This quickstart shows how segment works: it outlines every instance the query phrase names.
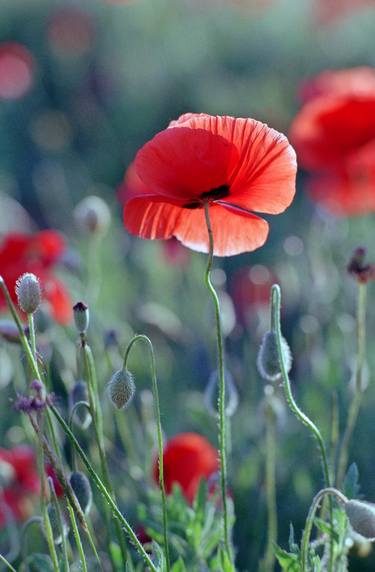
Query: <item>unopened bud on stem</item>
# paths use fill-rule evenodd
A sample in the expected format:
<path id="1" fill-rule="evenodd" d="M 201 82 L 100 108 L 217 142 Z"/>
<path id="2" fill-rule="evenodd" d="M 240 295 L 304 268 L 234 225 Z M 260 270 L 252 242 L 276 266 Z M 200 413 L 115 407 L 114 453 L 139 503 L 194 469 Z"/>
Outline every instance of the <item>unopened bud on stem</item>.
<path id="1" fill-rule="evenodd" d="M 278 381 L 281 377 L 281 371 L 276 337 L 276 333 L 272 330 L 264 335 L 258 354 L 257 361 L 257 367 L 260 374 L 265 380 L 273 382 Z M 287 372 L 290 371 L 292 364 L 292 357 L 289 346 L 284 337 L 281 338 L 282 353 Z"/>
<path id="2" fill-rule="evenodd" d="M 15 289 L 20 309 L 27 314 L 32 314 L 39 308 L 41 301 L 41 289 L 39 279 L 33 273 L 25 273 L 17 280 Z"/>
<path id="3" fill-rule="evenodd" d="M 108 393 L 111 401 L 115 407 L 119 409 L 123 409 L 127 407 L 133 399 L 135 392 L 135 387 L 134 378 L 132 374 L 127 370 L 118 370 L 112 377 L 108 384 Z"/>
<path id="4" fill-rule="evenodd" d="M 84 302 L 80 301 L 73 306 L 74 320 L 76 327 L 78 331 L 81 335 L 86 333 L 89 326 L 89 308 Z"/>

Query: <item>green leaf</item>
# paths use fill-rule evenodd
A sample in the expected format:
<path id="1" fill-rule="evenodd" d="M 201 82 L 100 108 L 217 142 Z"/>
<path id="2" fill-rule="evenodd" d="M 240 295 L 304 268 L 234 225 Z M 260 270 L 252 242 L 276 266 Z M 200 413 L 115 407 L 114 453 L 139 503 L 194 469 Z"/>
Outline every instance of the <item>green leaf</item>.
<path id="1" fill-rule="evenodd" d="M 282 570 L 288 572 L 300 572 L 301 569 L 299 561 L 299 557 L 295 554 L 289 553 L 283 549 L 278 546 L 275 546 L 274 551 L 277 559 L 280 565 Z"/>
<path id="2" fill-rule="evenodd" d="M 359 478 L 359 472 L 356 463 L 352 463 L 349 468 L 345 477 L 343 485 L 343 489 L 344 493 L 348 498 L 353 499 L 358 498 L 359 493 L 360 489 Z"/>
<path id="3" fill-rule="evenodd" d="M 31 555 L 26 558 L 25 563 L 29 572 L 53 572 L 53 565 L 51 560 L 49 556 L 42 554 L 36 553 Z"/>
<path id="4" fill-rule="evenodd" d="M 187 572 L 185 565 L 182 559 L 180 557 L 179 560 L 176 562 L 174 564 L 171 569 L 171 572 Z"/>
<path id="5" fill-rule="evenodd" d="M 118 544 L 112 541 L 109 545 L 109 550 L 111 554 L 113 561 L 120 569 L 123 564 L 122 563 L 122 557 L 121 550 Z"/>

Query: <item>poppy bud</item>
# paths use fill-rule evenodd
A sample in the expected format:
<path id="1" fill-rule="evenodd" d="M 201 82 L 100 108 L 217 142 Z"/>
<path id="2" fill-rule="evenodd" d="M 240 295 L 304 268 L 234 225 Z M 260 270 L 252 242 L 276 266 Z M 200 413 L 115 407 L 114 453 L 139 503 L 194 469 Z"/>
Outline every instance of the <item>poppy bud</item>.
<path id="1" fill-rule="evenodd" d="M 135 393 L 135 387 L 134 378 L 132 374 L 127 370 L 118 370 L 112 377 L 108 384 L 108 391 L 110 399 L 117 409 L 124 409 L 129 405 L 133 398 Z"/>
<path id="2" fill-rule="evenodd" d="M 89 402 L 88 390 L 86 382 L 83 380 L 78 380 L 73 386 L 70 392 L 69 401 L 70 409 L 72 409 L 76 403 L 81 402 Z M 83 429 L 87 429 L 90 424 L 92 419 L 87 407 L 83 406 L 77 408 L 74 416 L 74 420 L 79 423 L 80 427 Z"/>
<path id="3" fill-rule="evenodd" d="M 84 473 L 76 471 L 70 474 L 69 480 L 70 484 L 84 513 L 86 514 L 90 511 L 92 500 L 92 492 L 89 480 Z"/>
<path id="4" fill-rule="evenodd" d="M 204 402 L 206 407 L 213 416 L 217 416 L 218 414 L 217 408 L 219 387 L 219 380 L 218 371 L 214 371 L 210 377 L 204 393 Z M 230 417 L 235 413 L 238 407 L 239 400 L 238 393 L 231 374 L 226 370 L 224 374 L 226 395 L 225 410 L 226 415 Z"/>
<path id="5" fill-rule="evenodd" d="M 41 301 L 41 289 L 39 280 L 33 273 L 25 273 L 17 280 L 15 289 L 20 309 L 27 314 L 32 314 L 39 308 Z"/>
<path id="6" fill-rule="evenodd" d="M 105 202 L 98 196 L 91 195 L 82 200 L 76 207 L 74 211 L 74 216 L 78 227 L 83 231 L 92 234 L 104 234 L 107 230 L 111 220 L 110 210 Z"/>
<path id="7" fill-rule="evenodd" d="M 257 367 L 260 374 L 265 380 L 273 382 L 278 381 L 281 377 L 281 371 L 279 361 L 276 337 L 276 333 L 271 330 L 264 335 L 257 357 Z M 287 372 L 290 371 L 292 364 L 292 358 L 289 346 L 284 337 L 281 337 L 281 341 L 282 351 Z"/>
<path id="8" fill-rule="evenodd" d="M 375 504 L 356 500 L 349 500 L 345 505 L 345 510 L 351 526 L 355 532 L 368 539 L 375 540 Z"/>
<path id="9" fill-rule="evenodd" d="M 60 509 L 62 525 L 62 533 L 61 535 L 61 531 L 60 520 L 57 507 L 54 504 L 50 503 L 47 507 L 48 516 L 50 521 L 51 526 L 54 540 L 55 544 L 61 544 L 63 539 L 62 538 L 62 534 L 66 537 L 69 532 L 69 525 L 65 516 Z"/>
<path id="10" fill-rule="evenodd" d="M 74 320 L 77 329 L 80 334 L 85 334 L 88 328 L 89 324 L 89 309 L 87 305 L 83 302 L 78 302 L 73 306 Z"/>

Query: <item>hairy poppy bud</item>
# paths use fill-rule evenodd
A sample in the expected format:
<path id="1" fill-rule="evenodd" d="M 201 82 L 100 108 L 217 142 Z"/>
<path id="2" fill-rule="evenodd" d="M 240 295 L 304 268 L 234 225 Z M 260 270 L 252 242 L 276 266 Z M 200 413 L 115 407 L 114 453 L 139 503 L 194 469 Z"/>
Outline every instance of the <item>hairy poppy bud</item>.
<path id="1" fill-rule="evenodd" d="M 210 413 L 214 416 L 218 416 L 217 406 L 219 393 L 219 376 L 218 371 L 214 371 L 210 377 L 204 393 L 204 403 Z M 226 393 L 225 414 L 230 417 L 235 413 L 238 407 L 239 399 L 238 393 L 232 377 L 229 371 L 224 371 L 224 378 Z"/>
<path id="2" fill-rule="evenodd" d="M 345 505 L 345 510 L 351 526 L 355 532 L 368 539 L 375 540 L 375 504 L 356 500 L 349 500 Z"/>
<path id="3" fill-rule="evenodd" d="M 76 471 L 70 474 L 69 480 L 70 484 L 84 513 L 86 514 L 90 511 L 92 500 L 92 492 L 89 480 L 84 473 Z"/>
<path id="4" fill-rule="evenodd" d="M 27 314 L 32 314 L 39 308 L 41 301 L 41 289 L 39 280 L 33 273 L 25 273 L 17 280 L 15 289 L 20 309 Z"/>
<path id="5" fill-rule="evenodd" d="M 88 390 L 86 382 L 83 380 L 78 380 L 73 386 L 70 392 L 69 397 L 69 401 L 70 411 L 76 403 L 81 402 L 89 402 Z M 87 408 L 83 405 L 77 408 L 74 416 L 74 420 L 79 423 L 80 427 L 83 429 L 87 429 L 90 425 L 92 418 Z"/>
<path id="6" fill-rule="evenodd" d="M 278 381 L 281 377 L 281 371 L 279 361 L 277 345 L 275 332 L 271 330 L 264 335 L 258 354 L 257 361 L 257 367 L 260 374 L 265 380 L 273 382 Z M 289 346 L 284 337 L 281 338 L 282 351 L 287 372 L 290 371 L 292 364 L 292 358 Z"/>
<path id="7" fill-rule="evenodd" d="M 103 234 L 107 231 L 111 218 L 110 211 L 106 203 L 98 196 L 91 195 L 82 200 L 76 207 L 74 211 L 74 215 L 77 225 L 82 231 L 94 234 Z"/>
<path id="8" fill-rule="evenodd" d="M 61 531 L 60 520 L 57 507 L 54 504 L 50 503 L 47 507 L 48 516 L 50 521 L 51 526 L 54 540 L 55 544 L 61 544 L 63 539 L 62 534 L 66 537 L 69 532 L 69 525 L 65 516 L 61 510 L 60 510 L 62 529 Z"/>
<path id="9" fill-rule="evenodd" d="M 135 392 L 135 387 L 134 378 L 132 374 L 127 370 L 118 370 L 112 377 L 108 384 L 108 391 L 110 399 L 117 409 L 123 409 L 127 407 L 130 403 L 134 396 Z"/>
<path id="10" fill-rule="evenodd" d="M 89 325 L 89 309 L 87 305 L 83 302 L 78 302 L 73 306 L 74 320 L 77 329 L 80 334 L 84 334 L 87 330 Z"/>

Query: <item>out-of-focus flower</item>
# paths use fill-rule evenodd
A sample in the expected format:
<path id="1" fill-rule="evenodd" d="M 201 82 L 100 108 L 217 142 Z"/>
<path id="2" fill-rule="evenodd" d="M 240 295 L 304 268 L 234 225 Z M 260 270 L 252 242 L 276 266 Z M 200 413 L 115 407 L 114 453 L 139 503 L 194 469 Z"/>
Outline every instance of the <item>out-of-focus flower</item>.
<path id="1" fill-rule="evenodd" d="M 20 44 L 13 42 L 0 43 L 0 99 L 18 99 L 25 95 L 31 87 L 33 82 L 34 66 L 33 57 L 27 48 Z"/>
<path id="2" fill-rule="evenodd" d="M 375 89 L 375 72 L 374 68 L 367 66 L 358 66 L 360 67 L 337 70 L 328 70 L 324 71 L 317 76 L 306 80 L 302 84 L 300 90 L 301 101 L 306 102 L 321 96 L 341 96 L 346 97 L 350 94 L 356 95 L 373 93 Z"/>
<path id="3" fill-rule="evenodd" d="M 231 292 L 238 320 L 243 325 L 248 325 L 251 320 L 251 317 L 255 315 L 260 308 L 268 308 L 270 300 L 270 293 L 272 285 L 277 282 L 277 278 L 273 272 L 265 266 L 261 265 L 253 265 L 255 266 L 238 269 L 233 277 L 231 287 Z"/>
<path id="4" fill-rule="evenodd" d="M 77 226 L 82 232 L 92 234 L 105 234 L 107 231 L 111 221 L 111 213 L 105 201 L 96 195 L 91 195 L 86 197 L 76 205 L 74 212 L 74 216 Z"/>
<path id="5" fill-rule="evenodd" d="M 218 455 L 217 451 L 205 438 L 198 434 L 194 433 L 181 433 L 170 440 L 165 447 L 163 456 L 164 464 L 164 478 L 167 495 L 171 493 L 174 483 L 179 484 L 184 495 L 189 502 L 192 503 L 199 487 L 200 481 L 204 479 L 208 480 L 212 475 L 218 471 Z M 158 460 L 156 460 L 154 466 L 154 478 L 156 483 L 158 483 L 159 475 Z"/>
<path id="6" fill-rule="evenodd" d="M 6 234 L 0 243 L 0 270 L 13 300 L 17 305 L 17 299 L 15 288 L 18 278 L 25 273 L 31 273 L 36 275 L 40 281 L 43 300 L 47 302 L 55 320 L 64 324 L 69 322 L 72 315 L 71 302 L 68 294 L 62 282 L 53 275 L 53 268 L 65 249 L 65 243 L 60 234 L 52 230 L 46 230 L 30 235 L 15 233 Z M 5 297 L 0 293 L 0 310 L 6 308 Z"/>
<path id="7" fill-rule="evenodd" d="M 50 463 L 47 463 L 45 467 L 45 472 L 47 477 L 51 478 L 51 479 L 53 483 L 54 489 L 57 497 L 62 497 L 64 493 L 63 487 L 62 486 L 56 474 L 54 469 Z"/>
<path id="8" fill-rule="evenodd" d="M 176 238 L 172 238 L 166 241 L 163 241 L 162 246 L 162 252 L 164 260 L 169 264 L 180 267 L 184 267 L 188 265 L 190 261 L 190 253 L 184 248 L 183 248 Z"/>
<path id="9" fill-rule="evenodd" d="M 348 13 L 359 10 L 366 7 L 374 6 L 373 0 L 316 0 L 316 18 L 319 24 L 328 25 L 334 23 Z"/>
<path id="10" fill-rule="evenodd" d="M 9 517 L 19 520 L 24 520 L 31 514 L 32 506 L 32 496 L 39 493 L 39 480 L 35 465 L 36 463 L 34 452 L 29 446 L 18 446 L 11 449 L 0 449 L 0 526 L 4 526 L 4 524 Z"/>
<path id="11" fill-rule="evenodd" d="M 209 242 L 205 220 L 204 205 L 209 204 L 214 240 L 214 255 L 227 256 L 254 250 L 265 243 L 268 233 L 268 223 L 253 212 L 280 214 L 292 203 L 295 191 L 296 160 L 294 151 L 284 135 L 255 120 L 188 113 L 173 121 L 168 128 L 160 132 L 139 151 L 134 162 L 135 173 L 142 180 L 142 186 L 125 189 L 123 194 L 124 206 L 124 223 L 130 233 L 149 239 L 166 239 L 174 237 L 193 250 L 208 252 Z"/>
<path id="12" fill-rule="evenodd" d="M 91 16 L 85 11 L 76 7 L 66 7 L 56 10 L 50 19 L 48 27 L 48 39 L 53 49 L 64 56 L 75 57 L 79 56 L 86 52 L 91 46 L 94 36 L 94 26 Z"/>
<path id="13" fill-rule="evenodd" d="M 324 170 L 334 167 L 340 167 L 350 155 L 359 151 L 375 139 L 375 70 L 363 73 L 363 67 L 359 70 L 350 70 L 334 72 L 320 76 L 312 83 L 321 94 L 311 97 L 296 116 L 290 131 L 290 138 L 296 149 L 300 164 L 308 170 Z"/>

